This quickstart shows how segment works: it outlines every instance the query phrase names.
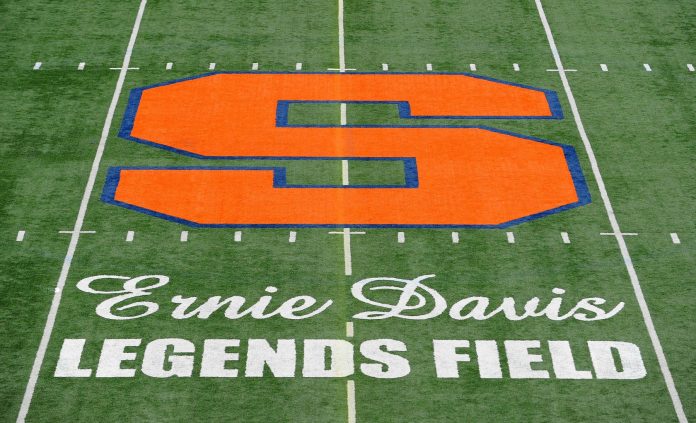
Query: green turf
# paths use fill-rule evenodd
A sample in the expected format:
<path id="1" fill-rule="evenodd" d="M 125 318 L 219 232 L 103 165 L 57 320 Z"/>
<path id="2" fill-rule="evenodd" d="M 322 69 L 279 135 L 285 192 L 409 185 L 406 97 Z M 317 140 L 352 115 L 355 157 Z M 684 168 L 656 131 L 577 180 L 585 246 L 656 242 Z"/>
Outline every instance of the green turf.
<path id="1" fill-rule="evenodd" d="M 676 417 L 615 238 L 598 235 L 612 230 L 558 74 L 546 71 L 555 65 L 533 1 L 460 2 L 427 0 L 391 1 L 345 0 L 346 66 L 378 73 L 386 62 L 392 71 L 424 71 L 428 62 L 438 71 L 465 72 L 476 62 L 479 74 L 554 90 L 559 94 L 566 119 L 550 121 L 454 121 L 450 124 L 487 125 L 575 146 L 594 201 L 589 205 L 513 227 L 517 244 L 507 245 L 505 230 L 459 230 L 460 244 L 452 244 L 450 230 L 405 229 L 406 243 L 397 244 L 397 229 L 370 229 L 352 238 L 353 276 L 345 276 L 342 238 L 326 229 L 297 229 L 297 242 L 288 243 L 288 229 L 243 229 L 242 242 L 234 242 L 233 229 L 195 229 L 100 202 L 99 198 L 108 166 L 201 166 L 200 161 L 116 137 L 130 89 L 205 72 L 212 61 L 219 70 L 247 71 L 255 61 L 262 70 L 291 71 L 301 61 L 304 70 L 317 72 L 338 66 L 336 2 L 205 2 L 152 0 L 147 6 L 131 62 L 138 69 L 128 72 L 83 229 L 98 232 L 81 236 L 28 418 L 32 421 L 142 421 L 347 422 L 346 379 L 355 380 L 357 422 L 532 421 L 676 421 Z M 579 71 L 568 76 L 622 229 L 641 235 L 628 238 L 628 245 L 688 418 L 696 416 L 695 354 L 694 221 L 694 80 L 685 63 L 693 63 L 694 9 L 689 2 L 591 1 L 582 3 L 546 1 L 545 8 L 565 65 Z M 107 68 L 120 66 L 139 2 L 34 1 L 1 4 L 5 71 L 0 78 L 1 193 L 0 324 L 0 420 L 15 421 L 71 235 L 57 233 L 72 228 L 118 74 Z M 411 374 L 401 379 L 379 380 L 358 373 L 350 378 L 313 379 L 298 377 L 287 379 L 207 379 L 193 376 L 184 378 L 66 379 L 52 377 L 63 338 L 88 338 L 82 366 L 95 368 L 104 338 L 185 338 L 201 349 L 203 340 L 213 338 L 328 339 L 346 339 L 345 322 L 355 322 L 354 345 L 368 339 L 393 338 L 407 343 Z M 466 296 L 549 298 L 552 287 L 567 289 L 566 300 L 597 296 L 627 305 L 616 318 L 600 322 L 525 320 L 454 321 L 444 316 L 426 321 L 360 321 L 350 317 L 368 308 L 351 297 L 350 286 L 362 278 L 381 276 L 410 278 L 436 273 L 430 284 L 451 303 Z M 639 345 L 648 374 L 635 381 L 479 379 L 474 363 L 460 365 L 461 379 L 437 379 L 433 367 L 432 339 L 571 341 L 578 369 L 590 368 L 587 340 L 620 340 Z M 194 319 L 176 321 L 169 317 L 171 296 L 260 296 L 267 285 L 279 287 L 279 298 L 305 294 L 336 303 L 326 312 L 310 320 Z M 95 308 L 105 297 L 85 294 L 74 287 L 80 279 L 97 274 L 166 274 L 172 281 L 147 299 L 162 304 L 159 313 L 139 320 L 109 321 L 96 316 Z M 234 165 L 286 165 L 290 183 L 341 184 L 340 161 L 248 161 Z M 350 162 L 351 184 L 402 184 L 404 170 L 396 163 Z M 394 106 L 348 105 L 347 116 L 350 124 L 401 124 Z M 338 105 L 292 105 L 290 123 L 337 124 L 340 120 Z M 537 369 L 552 369 L 546 350 Z M 678 232 L 683 244 L 673 246 L 668 233 Z M 24 242 L 13 241 L 19 229 L 28 231 Z M 570 233 L 571 245 L 561 243 L 560 231 Z M 189 230 L 189 242 L 179 242 L 180 230 Z M 136 231 L 133 243 L 123 242 L 128 230 Z M 31 71 L 35 61 L 43 61 L 42 71 Z M 599 63 L 609 64 L 610 73 L 600 72 Z M 80 61 L 88 62 L 84 72 L 75 70 Z M 642 63 L 651 63 L 654 72 L 644 72 Z M 230 165 L 216 159 L 204 165 Z M 240 370 L 246 358 L 241 348 Z"/>

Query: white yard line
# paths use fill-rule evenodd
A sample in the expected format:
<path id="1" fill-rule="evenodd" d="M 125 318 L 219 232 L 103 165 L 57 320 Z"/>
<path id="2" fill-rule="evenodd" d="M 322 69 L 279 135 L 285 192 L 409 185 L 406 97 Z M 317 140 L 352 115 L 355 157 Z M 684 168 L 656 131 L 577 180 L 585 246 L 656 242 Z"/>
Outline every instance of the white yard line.
<path id="1" fill-rule="evenodd" d="M 35 358 L 17 418 L 17 422 L 24 422 L 29 410 L 38 378 L 52 333 L 63 291 L 77 246 L 90 198 L 94 187 L 107 140 L 111 127 L 116 108 L 123 86 L 145 8 L 148 0 L 141 1 L 123 61 L 122 66 L 102 130 L 101 136 L 82 198 L 70 241 L 57 284 L 40 343 Z"/>
<path id="2" fill-rule="evenodd" d="M 541 0 L 535 0 L 536 6 L 549 43 L 556 65 L 559 70 L 559 75 L 565 90 L 577 128 L 583 142 L 609 220 L 616 239 L 636 297 L 664 379 L 672 401 L 674 409 L 680 423 L 686 423 L 687 419 L 677 390 L 675 385 L 660 341 L 658 336 L 635 269 L 625 241 L 608 195 L 593 149 L 584 127 L 567 77 L 563 69 L 563 65 L 549 24 L 545 14 Z"/>
<path id="3" fill-rule="evenodd" d="M 356 411 L 355 388 L 355 383 L 353 380 L 349 380 L 346 382 L 347 394 L 348 421 L 348 423 L 356 423 L 357 420 L 356 415 Z"/>

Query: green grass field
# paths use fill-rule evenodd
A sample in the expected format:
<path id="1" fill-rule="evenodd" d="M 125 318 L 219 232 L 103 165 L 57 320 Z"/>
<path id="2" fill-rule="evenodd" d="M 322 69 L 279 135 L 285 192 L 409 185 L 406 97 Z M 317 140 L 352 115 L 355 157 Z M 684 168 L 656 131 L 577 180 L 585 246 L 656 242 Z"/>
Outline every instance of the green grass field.
<path id="1" fill-rule="evenodd" d="M 0 3 L 2 26 L 0 136 L 0 249 L 0 420 L 25 421 L 446 422 L 663 422 L 696 420 L 696 278 L 696 173 L 693 166 L 696 150 L 696 73 L 686 65 L 696 62 L 696 6 L 685 0 L 544 1 L 543 8 L 565 70 L 560 73 L 535 0 L 445 1 L 432 0 L 254 1 L 33 1 Z M 194 228 L 101 202 L 100 198 L 109 166 L 285 166 L 290 184 L 342 184 L 342 161 L 198 160 L 117 137 L 131 89 L 208 72 L 212 62 L 216 71 L 264 71 L 293 72 L 298 62 L 307 73 L 339 68 L 339 9 L 342 3 L 346 68 L 366 72 L 422 72 L 471 72 L 479 75 L 556 91 L 566 118 L 559 120 L 447 120 L 446 125 L 484 125 L 575 146 L 592 199 L 590 204 L 503 229 L 354 228 L 349 244 L 352 272 L 346 272 L 346 247 L 339 228 Z M 500 314 L 485 320 L 454 320 L 445 313 L 425 320 L 400 319 L 364 320 L 354 316 L 378 309 L 355 298 L 350 289 L 366 278 L 389 277 L 409 280 L 432 273 L 436 277 L 422 281 L 451 305 L 467 296 L 489 297 L 493 308 L 509 296 L 521 307 L 534 296 L 544 303 L 561 296 L 565 312 L 583 298 L 606 298 L 605 310 L 625 302 L 620 313 L 603 321 L 553 320 L 543 317 L 512 321 Z M 334 304 L 309 320 L 226 318 L 221 310 L 208 318 L 173 319 L 172 296 L 197 297 L 197 305 L 214 296 L 242 296 L 256 302 L 270 285 L 277 288 L 272 305 L 303 294 Z M 78 288 L 78 282 L 94 275 L 167 275 L 170 283 L 134 300 L 159 304 L 157 312 L 139 319 L 113 320 L 97 315 L 97 306 L 118 294 L 89 294 Z M 305 377 L 305 339 L 343 340 L 354 345 L 354 372 L 327 377 Z M 600 378 L 587 341 L 621 341 L 638 347 L 646 375 L 632 379 Z M 296 361 L 292 377 L 274 377 L 266 366 L 262 377 L 249 377 L 249 339 L 296 340 Z M 196 352 L 166 350 L 167 360 L 193 365 L 190 377 L 152 377 L 143 372 L 146 344 L 165 337 L 191 341 Z M 363 366 L 380 362 L 361 353 L 361 344 L 378 339 L 400 340 L 408 350 L 393 353 L 408 360 L 409 374 L 393 378 L 376 378 Z M 399 162 L 349 161 L 350 184 L 403 184 L 405 171 Z M 240 339 L 225 367 L 239 371 L 237 377 L 200 377 L 204 342 L 211 339 Z M 138 339 L 119 367 L 135 370 L 133 377 L 96 377 L 106 339 Z M 403 124 L 394 105 L 348 104 L 345 115 L 350 125 Z M 442 378 L 436 374 L 434 340 L 467 340 L 471 344 L 456 351 L 471 358 L 458 363 L 459 378 Z M 339 104 L 299 104 L 290 107 L 290 123 L 340 125 Z M 92 371 L 88 377 L 56 377 L 56 369 L 65 339 L 86 339 L 79 366 Z M 500 358 L 500 378 L 481 378 L 474 341 L 495 341 Z M 514 367 L 504 341 L 540 341 L 526 346 L 536 377 L 511 377 Z M 564 378 L 548 341 L 569 341 L 576 371 L 587 371 L 588 379 Z M 576 119 L 580 118 L 599 168 L 597 173 Z M 394 303 L 395 292 L 370 292 L 371 298 Z M 616 233 L 606 209 L 608 200 L 624 235 Z M 101 290 L 122 290 L 122 282 L 93 284 Z M 614 350 L 613 360 L 619 372 L 629 367 Z M 107 123 L 114 93 L 117 97 L 112 123 Z M 129 316 L 143 311 L 143 307 L 117 312 Z M 577 114 L 570 105 L 569 87 L 577 105 Z M 126 56 L 132 69 L 120 69 Z M 125 53 L 133 35 L 132 56 Z M 414 124 L 444 124 L 423 119 Z M 88 185 L 95 164 L 94 187 Z"/>

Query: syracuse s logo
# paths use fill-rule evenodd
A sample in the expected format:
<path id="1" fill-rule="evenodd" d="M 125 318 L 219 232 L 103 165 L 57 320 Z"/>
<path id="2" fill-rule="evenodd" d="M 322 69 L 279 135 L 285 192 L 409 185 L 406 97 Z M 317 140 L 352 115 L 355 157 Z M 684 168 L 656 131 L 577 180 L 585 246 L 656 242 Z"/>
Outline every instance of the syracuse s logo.
<path id="1" fill-rule="evenodd" d="M 295 185 L 288 183 L 284 166 L 244 167 L 110 167 L 102 199 L 108 203 L 193 226 L 210 227 L 296 227 L 300 226 L 401 227 L 504 227 L 589 203 L 590 197 L 574 148 L 569 146 L 482 126 L 349 125 L 343 126 L 294 125 L 287 120 L 292 103 L 387 103 L 397 105 L 402 122 L 413 118 L 444 119 L 562 119 L 562 112 L 555 92 L 467 74 L 363 73 L 233 73 L 219 72 L 133 89 L 119 136 L 197 159 L 348 160 L 398 161 L 404 165 L 405 182 L 398 185 Z"/>

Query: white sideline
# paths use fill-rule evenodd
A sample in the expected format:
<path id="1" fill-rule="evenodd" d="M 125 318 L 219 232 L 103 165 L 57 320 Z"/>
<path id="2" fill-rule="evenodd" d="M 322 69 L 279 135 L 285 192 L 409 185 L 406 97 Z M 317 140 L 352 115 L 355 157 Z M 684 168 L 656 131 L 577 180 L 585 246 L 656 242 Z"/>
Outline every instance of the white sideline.
<path id="1" fill-rule="evenodd" d="M 62 294 L 76 249 L 86 213 L 88 204 L 93 190 L 116 108 L 125 79 L 147 0 L 141 0 L 136 18 L 132 30 L 112 99 L 108 110 L 95 156 L 81 202 L 70 241 L 53 297 L 40 343 L 35 358 L 17 418 L 17 423 L 23 423 L 27 416 L 48 344 L 50 340 Z"/>
<path id="2" fill-rule="evenodd" d="M 661 343 L 655 329 L 649 309 L 623 235 L 611 203 L 591 144 L 584 127 L 567 77 L 563 69 L 563 65 L 549 24 L 545 14 L 541 0 L 535 0 L 536 6 L 549 43 L 567 97 L 572 111 L 577 128 L 582 140 L 609 219 L 613 231 L 623 258 L 637 300 L 663 376 L 673 404 L 674 409 L 680 423 L 686 423 L 687 419 L 677 390 L 672 377 Z"/>

